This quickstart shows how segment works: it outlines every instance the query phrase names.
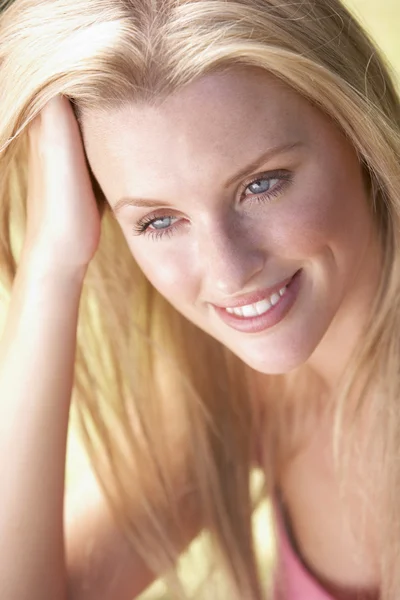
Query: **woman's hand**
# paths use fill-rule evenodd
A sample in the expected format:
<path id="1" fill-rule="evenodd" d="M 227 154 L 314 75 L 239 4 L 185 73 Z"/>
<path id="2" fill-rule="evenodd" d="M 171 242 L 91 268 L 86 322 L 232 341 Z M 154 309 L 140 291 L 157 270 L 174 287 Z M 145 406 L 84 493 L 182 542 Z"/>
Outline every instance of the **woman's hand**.
<path id="1" fill-rule="evenodd" d="M 40 114 L 29 126 L 30 153 L 27 210 L 27 228 L 23 252 L 24 256 L 33 254 L 47 265 L 53 268 L 81 269 L 86 267 L 95 254 L 100 239 L 101 221 L 85 159 L 84 149 L 79 127 L 69 100 L 60 94 L 48 102 Z"/>

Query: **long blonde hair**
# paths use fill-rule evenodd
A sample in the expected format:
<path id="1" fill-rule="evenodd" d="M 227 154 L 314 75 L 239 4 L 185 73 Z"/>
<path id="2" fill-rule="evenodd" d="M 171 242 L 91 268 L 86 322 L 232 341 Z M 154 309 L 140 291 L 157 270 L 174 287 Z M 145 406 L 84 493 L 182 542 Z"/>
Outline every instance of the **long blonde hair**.
<path id="1" fill-rule="evenodd" d="M 391 600 L 400 596 L 400 449 L 400 370 L 400 107 L 389 69 L 370 39 L 339 0 L 112 0 L 16 0 L 0 15 L 0 257 L 2 284 L 9 289 L 15 276 L 26 219 L 27 163 L 26 128 L 51 97 L 62 93 L 70 99 L 80 121 L 85 110 L 107 110 L 131 102 L 155 102 L 205 74 L 241 65 L 261 68 L 281 79 L 332 118 L 347 136 L 357 152 L 368 180 L 384 252 L 382 276 L 370 319 L 336 399 L 336 413 L 339 419 L 360 373 L 368 373 L 358 390 L 355 417 L 361 410 L 366 391 L 379 383 L 382 394 L 376 394 L 376 437 L 385 441 L 381 461 L 382 485 L 386 492 L 385 526 L 382 532 L 382 600 Z M 90 174 L 102 216 L 102 235 L 98 251 L 89 268 L 81 301 L 73 401 L 78 411 L 83 439 L 107 498 L 130 543 L 157 575 L 162 575 L 175 597 L 188 598 L 176 574 L 177 552 L 166 532 L 173 522 L 178 532 L 180 523 L 174 474 L 180 472 L 180 494 L 199 504 L 214 549 L 212 565 L 221 565 L 230 589 L 222 597 L 262 600 L 264 593 L 254 545 L 251 518 L 257 502 L 250 492 L 249 480 L 257 420 L 257 397 L 252 370 L 215 340 L 186 320 L 152 287 L 134 261 L 96 179 Z M 275 471 L 271 437 L 275 435 L 273 410 L 268 416 L 270 426 L 264 495 L 272 493 Z M 172 419 L 184 424 L 185 456 L 168 444 Z M 130 507 L 139 503 L 141 519 L 135 518 Z"/>

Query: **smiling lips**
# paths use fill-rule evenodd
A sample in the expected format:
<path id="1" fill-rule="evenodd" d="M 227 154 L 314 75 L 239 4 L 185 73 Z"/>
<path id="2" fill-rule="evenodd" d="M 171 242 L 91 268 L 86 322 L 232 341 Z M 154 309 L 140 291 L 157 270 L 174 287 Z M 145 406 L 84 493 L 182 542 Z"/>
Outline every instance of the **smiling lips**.
<path id="1" fill-rule="evenodd" d="M 302 271 L 301 269 L 291 277 L 281 282 L 272 288 L 252 294 L 246 296 L 236 302 L 236 307 L 233 300 L 230 301 L 230 305 L 223 306 L 213 305 L 215 311 L 222 321 L 232 328 L 245 333 L 257 333 L 263 331 L 272 327 L 282 320 L 289 311 L 295 302 L 299 291 L 302 278 L 300 276 Z"/>
<path id="2" fill-rule="evenodd" d="M 231 314 L 234 314 L 240 317 L 253 317 L 261 315 L 265 313 L 278 303 L 280 299 L 285 293 L 287 289 L 287 286 L 285 286 L 280 289 L 278 293 L 273 293 L 270 297 L 255 303 L 246 305 L 239 307 L 226 307 L 226 311 Z"/>
<path id="3" fill-rule="evenodd" d="M 265 303 L 262 307 L 262 313 L 256 312 L 248 315 L 241 313 L 237 313 L 235 309 L 247 309 L 247 307 L 253 307 L 266 302 L 270 304 L 269 308 L 272 306 L 276 305 L 280 298 L 283 294 L 282 290 L 286 289 L 287 285 L 293 280 L 294 275 L 291 276 L 268 288 L 244 295 L 236 299 L 232 299 L 229 301 L 213 305 L 217 308 L 222 308 L 239 315 L 240 316 L 253 316 L 264 313 L 267 309 Z"/>

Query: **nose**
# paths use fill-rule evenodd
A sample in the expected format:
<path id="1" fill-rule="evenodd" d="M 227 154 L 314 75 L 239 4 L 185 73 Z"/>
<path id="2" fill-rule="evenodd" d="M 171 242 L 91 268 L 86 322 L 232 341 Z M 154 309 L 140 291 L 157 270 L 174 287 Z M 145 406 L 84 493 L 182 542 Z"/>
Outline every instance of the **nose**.
<path id="1" fill-rule="evenodd" d="M 244 235 L 243 232 L 239 233 L 236 228 L 232 231 L 226 231 L 220 227 L 205 232 L 203 229 L 198 241 L 199 260 L 202 267 L 204 289 L 208 296 L 215 297 L 216 293 L 222 296 L 230 296 L 244 291 L 251 280 L 264 269 L 265 255 L 262 249 L 250 235 Z"/>

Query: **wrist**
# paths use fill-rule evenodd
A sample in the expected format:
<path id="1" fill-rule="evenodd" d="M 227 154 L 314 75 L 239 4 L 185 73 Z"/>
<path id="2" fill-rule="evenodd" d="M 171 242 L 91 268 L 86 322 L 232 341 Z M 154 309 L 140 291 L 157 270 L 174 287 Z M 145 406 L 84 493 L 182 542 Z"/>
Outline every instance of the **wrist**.
<path id="1" fill-rule="evenodd" d="M 53 282 L 59 285 L 64 282 L 70 284 L 82 285 L 88 269 L 88 265 L 78 265 L 70 264 L 65 260 L 61 261 L 57 261 L 51 256 L 49 251 L 45 253 L 40 252 L 36 249 L 29 249 L 25 248 L 21 256 L 17 274 L 20 273 L 25 277 L 46 282 Z"/>

